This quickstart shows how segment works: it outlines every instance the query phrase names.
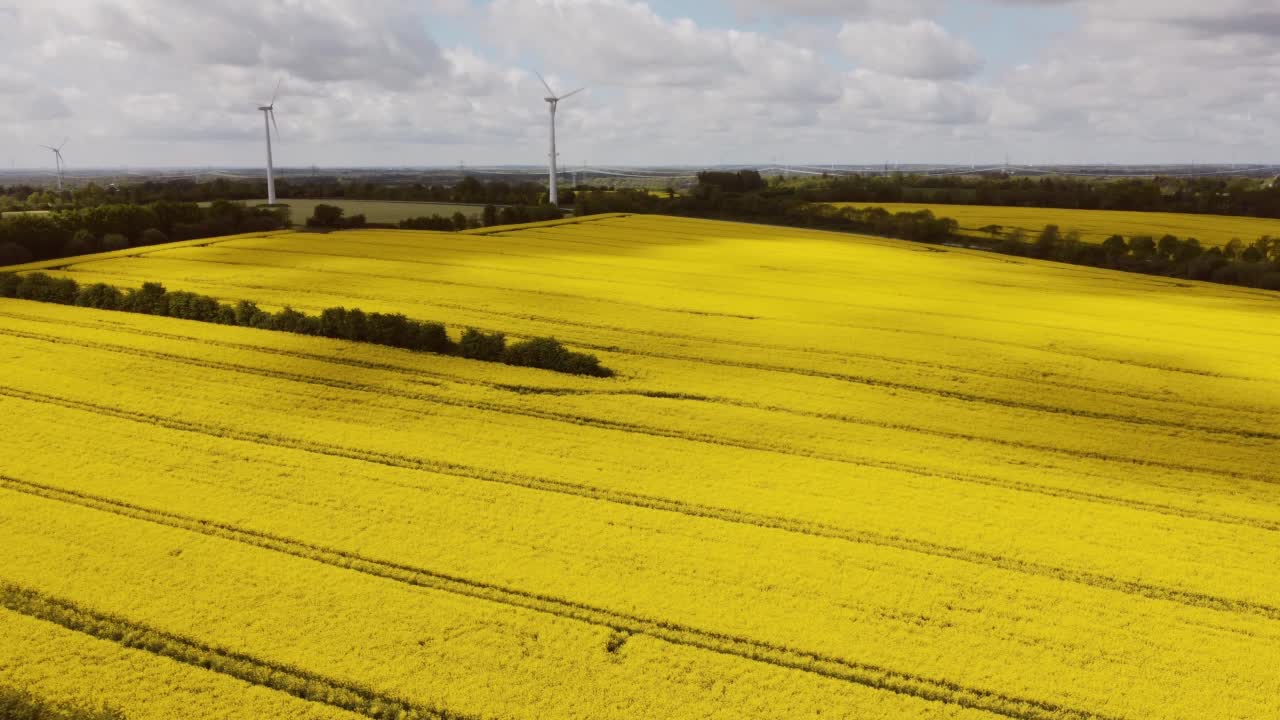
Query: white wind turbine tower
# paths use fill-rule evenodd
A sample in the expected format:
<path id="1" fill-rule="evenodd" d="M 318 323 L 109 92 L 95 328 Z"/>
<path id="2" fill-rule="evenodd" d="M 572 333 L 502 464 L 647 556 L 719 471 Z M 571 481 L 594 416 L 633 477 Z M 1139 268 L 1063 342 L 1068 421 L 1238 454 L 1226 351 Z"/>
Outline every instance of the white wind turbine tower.
<path id="1" fill-rule="evenodd" d="M 52 151 L 54 153 L 57 175 L 57 188 L 60 193 L 64 188 L 64 163 L 61 151 L 70 138 L 64 138 L 64 141 L 56 147 L 45 145 L 40 146 Z"/>
<path id="2" fill-rule="evenodd" d="M 550 114 L 550 175 L 549 198 L 551 205 L 558 207 L 558 191 L 556 137 L 555 132 L 555 119 L 558 103 L 586 89 L 585 87 L 574 91 L 562 96 L 557 96 L 552 88 L 540 74 L 534 72 L 547 90 L 549 96 L 543 99 L 549 104 Z"/>
<path id="3" fill-rule="evenodd" d="M 273 125 L 278 138 L 278 128 L 274 114 L 274 103 L 280 87 L 279 81 L 269 104 L 259 107 L 258 110 L 264 112 L 264 123 L 266 134 L 266 144 L 268 204 L 275 205 L 277 201 L 274 180 L 271 139 Z"/>

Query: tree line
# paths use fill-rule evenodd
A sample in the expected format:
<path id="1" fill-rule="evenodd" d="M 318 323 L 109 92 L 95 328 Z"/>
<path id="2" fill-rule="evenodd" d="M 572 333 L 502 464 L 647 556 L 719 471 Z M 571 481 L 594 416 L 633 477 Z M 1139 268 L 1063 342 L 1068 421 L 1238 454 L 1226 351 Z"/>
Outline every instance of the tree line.
<path id="1" fill-rule="evenodd" d="M 479 216 L 470 216 L 459 211 L 447 216 L 436 214 L 405 219 L 394 226 L 400 229 L 444 231 L 458 231 L 503 225 L 542 221 L 562 218 L 563 214 L 558 208 L 549 205 L 533 206 L 506 206 L 499 208 L 493 205 L 486 205 Z M 362 213 L 346 217 L 344 209 L 338 206 L 321 203 L 316 206 L 311 217 L 305 220 L 306 228 L 321 230 L 349 229 L 367 227 L 391 227 L 387 225 L 370 223 Z"/>
<path id="2" fill-rule="evenodd" d="M 195 321 L 333 338 L 534 368 L 579 375 L 610 377 L 614 374 L 593 355 L 570 351 L 554 338 L 539 337 L 508 343 L 504 334 L 467 329 L 458 343 L 453 342 L 442 323 L 412 320 L 401 314 L 378 313 L 340 307 L 325 308 L 319 315 L 309 315 L 287 307 L 271 314 L 252 302 L 243 300 L 232 306 L 212 297 L 184 291 L 171 291 L 153 281 L 124 291 L 102 282 L 82 286 L 73 279 L 37 272 L 28 274 L 0 273 L 0 297 L 177 318 Z"/>
<path id="3" fill-rule="evenodd" d="M 265 180 L 241 180 L 218 178 L 210 180 L 152 180 L 136 183 L 102 186 L 92 182 L 60 192 L 30 185 L 0 186 L 0 212 L 90 207 L 121 204 L 142 205 L 161 202 L 194 203 L 214 200 L 257 201 L 267 196 Z M 277 195 L 283 198 L 345 199 L 532 206 L 546 203 L 548 192 L 543 182 L 483 181 L 473 177 L 466 177 L 456 184 L 432 183 L 392 183 L 366 179 L 358 180 L 333 177 L 296 178 L 276 178 Z M 561 200 L 569 204 L 573 201 L 574 189 L 566 188 L 561 190 Z"/>
<path id="4" fill-rule="evenodd" d="M 690 193 L 672 198 L 661 198 L 641 190 L 621 190 L 607 193 L 589 191 L 579 192 L 574 213 L 579 216 L 608 212 L 651 213 L 813 228 L 877 235 L 927 243 L 945 243 L 955 237 L 959 227 L 954 219 L 937 217 L 929 211 L 890 213 L 881 208 L 842 208 L 810 203 L 783 189 L 769 185 L 754 169 L 735 172 L 705 172 L 698 175 L 699 183 Z"/>
<path id="5" fill-rule="evenodd" d="M 1014 230 L 1000 238 L 991 249 L 1004 253 L 1126 271 L 1280 291 L 1280 238 L 1262 237 L 1247 245 L 1238 238 L 1223 247 L 1204 248 L 1197 238 L 1182 239 L 1169 233 L 1161 237 L 1111 235 L 1102 244 L 1084 243 L 1076 231 L 1062 232 L 1059 226 L 1050 224 L 1032 240 L 1020 230 Z"/>
<path id="6" fill-rule="evenodd" d="M 164 201 L 145 205 L 113 204 L 43 213 L 23 213 L 0 217 L 0 266 L 181 240 L 272 230 L 289 226 L 289 214 L 286 208 L 260 208 L 227 201 L 216 201 L 205 208 L 196 204 Z"/>
<path id="7" fill-rule="evenodd" d="M 935 204 L 957 204 L 1209 214 L 1280 218 L 1280 183 L 1254 178 L 1147 178 L 1065 177 L 953 176 L 934 177 L 910 174 L 896 174 L 889 176 L 831 176 L 785 183 L 787 188 L 808 202 L 862 202 L 869 203 L 924 202 Z"/>

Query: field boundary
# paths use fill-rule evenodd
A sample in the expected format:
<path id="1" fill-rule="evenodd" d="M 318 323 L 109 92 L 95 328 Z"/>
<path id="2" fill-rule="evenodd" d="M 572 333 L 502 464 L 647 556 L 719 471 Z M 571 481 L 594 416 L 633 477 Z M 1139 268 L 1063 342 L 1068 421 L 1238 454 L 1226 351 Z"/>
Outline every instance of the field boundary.
<path id="1" fill-rule="evenodd" d="M 558 226 L 562 225 L 579 224 L 629 217 L 630 213 L 602 213 L 592 215 L 567 217 L 560 219 L 517 224 L 491 226 L 458 231 L 458 235 L 483 235 Z"/>
<path id="2" fill-rule="evenodd" d="M 9 266 L 0 266 L 0 272 L 23 272 L 39 270 L 59 270 L 75 264 L 138 256 L 152 252 L 184 248 L 207 246 L 227 241 L 273 237 L 281 235 L 294 234 L 293 230 L 273 230 L 203 238 L 132 247 L 126 249 L 44 260 Z"/>

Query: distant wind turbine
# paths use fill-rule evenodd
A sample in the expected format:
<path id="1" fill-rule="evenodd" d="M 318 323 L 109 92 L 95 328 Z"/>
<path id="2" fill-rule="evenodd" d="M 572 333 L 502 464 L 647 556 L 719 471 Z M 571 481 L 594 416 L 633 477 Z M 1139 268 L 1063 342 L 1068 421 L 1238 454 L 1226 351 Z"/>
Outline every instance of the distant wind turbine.
<path id="1" fill-rule="evenodd" d="M 555 125 L 556 110 L 559 102 L 581 92 L 587 88 L 581 88 L 562 96 L 557 96 L 555 92 L 540 74 L 534 72 L 547 90 L 548 96 L 544 99 L 549 104 L 550 116 L 550 175 L 549 198 L 551 205 L 558 207 L 558 193 L 557 160 Z"/>
<path id="2" fill-rule="evenodd" d="M 278 128 L 274 114 L 274 105 L 280 86 L 280 82 L 278 82 L 276 89 L 272 96 L 270 103 L 264 106 L 260 106 L 258 110 L 264 112 L 264 123 L 266 134 L 266 144 L 268 204 L 275 205 L 277 201 L 274 179 L 274 172 L 272 156 L 272 128 L 274 127 L 278 138 Z"/>
<path id="3" fill-rule="evenodd" d="M 39 145 L 51 151 L 54 152 L 57 175 L 57 188 L 60 193 L 64 188 L 64 163 L 61 150 L 70 139 L 65 137 L 63 142 L 57 146 Z"/>

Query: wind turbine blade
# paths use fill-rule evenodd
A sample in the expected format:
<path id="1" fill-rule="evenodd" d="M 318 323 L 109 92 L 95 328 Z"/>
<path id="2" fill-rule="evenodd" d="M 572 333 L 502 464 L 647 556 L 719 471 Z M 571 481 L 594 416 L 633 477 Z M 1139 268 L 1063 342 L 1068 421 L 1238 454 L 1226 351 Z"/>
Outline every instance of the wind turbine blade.
<path id="1" fill-rule="evenodd" d="M 564 100 L 585 90 L 587 88 L 583 87 L 573 91 L 559 98 L 560 100 Z"/>
<path id="2" fill-rule="evenodd" d="M 69 141 L 69 137 L 65 137 L 63 142 L 59 145 L 57 149 L 60 151 Z"/>
<path id="3" fill-rule="evenodd" d="M 282 77 L 278 82 L 269 104 L 270 107 L 273 107 L 282 83 Z"/>
<path id="4" fill-rule="evenodd" d="M 38 146 L 52 151 L 56 151 L 58 149 L 51 146 L 46 145 L 38 144 Z"/>
<path id="5" fill-rule="evenodd" d="M 555 92 L 539 72 L 535 71 L 534 70 L 535 74 L 542 83 L 548 92 L 550 97 L 554 98 L 556 96 Z"/>
<path id="6" fill-rule="evenodd" d="M 268 112 L 271 118 L 271 120 L 275 133 L 277 139 L 279 139 L 279 134 L 278 125 L 275 118 L 273 106 Z"/>

